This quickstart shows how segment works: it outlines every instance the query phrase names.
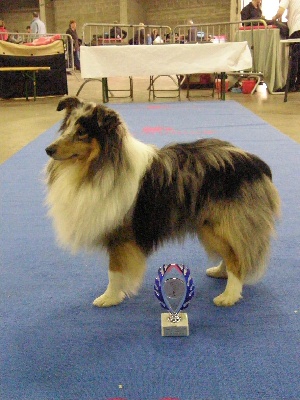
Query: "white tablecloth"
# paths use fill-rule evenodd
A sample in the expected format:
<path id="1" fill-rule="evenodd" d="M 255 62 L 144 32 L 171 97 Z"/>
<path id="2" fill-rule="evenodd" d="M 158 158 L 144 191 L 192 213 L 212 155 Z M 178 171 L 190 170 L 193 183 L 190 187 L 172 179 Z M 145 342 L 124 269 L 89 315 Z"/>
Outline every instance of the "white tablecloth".
<path id="1" fill-rule="evenodd" d="M 124 76 L 132 76 L 181 75 L 197 73 L 217 73 L 235 71 L 251 68 L 252 64 L 252 57 L 247 42 L 231 42 L 229 43 L 185 44 L 151 45 L 136 45 L 132 46 L 128 45 L 104 46 L 81 46 L 81 72 L 82 78 L 94 78 Z"/>

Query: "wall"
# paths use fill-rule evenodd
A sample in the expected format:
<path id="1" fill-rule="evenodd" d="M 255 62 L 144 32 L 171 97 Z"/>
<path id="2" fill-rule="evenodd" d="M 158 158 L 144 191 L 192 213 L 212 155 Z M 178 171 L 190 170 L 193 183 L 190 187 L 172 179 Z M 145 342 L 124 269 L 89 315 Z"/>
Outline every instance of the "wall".
<path id="1" fill-rule="evenodd" d="M 51 1 L 46 1 L 46 15 L 47 31 L 52 33 L 56 32 L 60 33 L 64 33 L 68 27 L 70 18 L 77 20 L 77 30 L 80 37 L 82 36 L 82 27 L 85 22 L 99 22 L 97 23 L 112 22 L 117 20 L 121 23 L 137 24 L 140 22 L 147 24 L 167 25 L 173 27 L 177 25 L 185 24 L 188 18 L 192 18 L 195 23 L 230 21 L 230 16 L 231 2 L 235 0 L 200 0 L 129 0 L 55 0 Z M 31 21 L 33 8 L 23 8 L 18 5 L 19 0 L 14 0 L 12 8 L 0 14 L 0 18 L 4 19 L 9 30 L 17 29 L 21 32 L 25 32 L 25 28 Z M 22 5 L 26 2 L 23 0 Z"/>
<path id="2" fill-rule="evenodd" d="M 102 0 L 90 0 L 86 1 L 78 0 L 60 0 L 54 2 L 55 11 L 56 31 L 59 32 L 65 32 L 68 27 L 70 19 L 75 19 L 77 23 L 77 31 L 80 37 L 82 36 L 82 28 L 83 24 L 88 22 L 95 23 L 113 22 L 114 20 L 119 19 L 120 11 L 120 0 L 112 0 L 108 1 Z"/>
<path id="3" fill-rule="evenodd" d="M 144 4 L 149 2 L 142 0 L 128 0 L 127 3 L 127 7 L 128 23 L 131 24 L 138 24 L 143 21 L 144 25 L 148 23 L 147 17 L 146 8 Z"/>
<path id="4" fill-rule="evenodd" d="M 195 24 L 200 23 L 206 23 L 230 21 L 230 6 L 231 0 L 216 0 L 212 2 L 211 0 L 193 0 L 167 1 L 153 0 L 150 2 L 145 1 L 147 16 L 147 23 L 152 24 L 167 25 L 173 27 L 177 25 L 181 25 L 186 24 L 187 19 L 192 19 Z"/>
<path id="5" fill-rule="evenodd" d="M 33 9 L 29 9 L 25 8 L 27 9 L 18 10 L 17 12 L 9 12 L 1 13 L 0 18 L 4 20 L 5 21 L 5 25 L 9 32 L 10 31 L 16 31 L 16 30 L 23 33 L 26 32 L 26 26 L 30 25 L 30 24 L 32 20 L 32 12 L 36 10 L 35 8 Z"/>

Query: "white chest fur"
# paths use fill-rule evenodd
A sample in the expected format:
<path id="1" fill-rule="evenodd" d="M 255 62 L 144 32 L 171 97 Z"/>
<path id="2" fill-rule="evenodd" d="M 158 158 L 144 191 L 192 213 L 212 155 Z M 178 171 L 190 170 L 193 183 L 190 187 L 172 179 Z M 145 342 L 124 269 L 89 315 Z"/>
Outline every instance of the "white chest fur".
<path id="1" fill-rule="evenodd" d="M 100 173 L 93 178 L 80 181 L 78 178 L 81 174 L 82 166 L 78 163 L 70 164 L 69 167 L 63 169 L 49 188 L 47 199 L 47 203 L 49 207 L 49 214 L 53 219 L 59 243 L 76 251 L 80 248 L 93 249 L 99 246 L 104 236 L 124 223 L 124 219 L 134 203 L 140 185 L 140 181 L 153 157 L 154 151 L 151 147 L 138 142 L 134 138 L 130 138 L 123 150 L 128 160 L 126 170 L 116 173 L 112 164 L 103 168 Z"/>

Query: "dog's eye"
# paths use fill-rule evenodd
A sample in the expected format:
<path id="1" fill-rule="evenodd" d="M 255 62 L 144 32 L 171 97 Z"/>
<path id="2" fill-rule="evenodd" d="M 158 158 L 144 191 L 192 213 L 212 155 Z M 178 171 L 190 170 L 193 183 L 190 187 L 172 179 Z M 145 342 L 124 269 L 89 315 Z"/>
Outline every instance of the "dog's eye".
<path id="1" fill-rule="evenodd" d="M 77 132 L 79 142 L 80 141 L 84 141 L 88 139 L 88 133 L 87 135 L 86 131 L 81 130 Z"/>

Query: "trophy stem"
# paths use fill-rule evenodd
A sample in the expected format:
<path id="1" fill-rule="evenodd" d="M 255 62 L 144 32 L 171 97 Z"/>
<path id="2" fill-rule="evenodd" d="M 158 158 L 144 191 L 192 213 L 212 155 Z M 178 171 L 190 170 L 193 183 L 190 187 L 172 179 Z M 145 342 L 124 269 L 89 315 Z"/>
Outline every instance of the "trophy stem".
<path id="1" fill-rule="evenodd" d="M 168 320 L 173 323 L 179 323 L 177 322 L 181 321 L 181 317 L 179 313 L 171 313 L 170 311 Z"/>

